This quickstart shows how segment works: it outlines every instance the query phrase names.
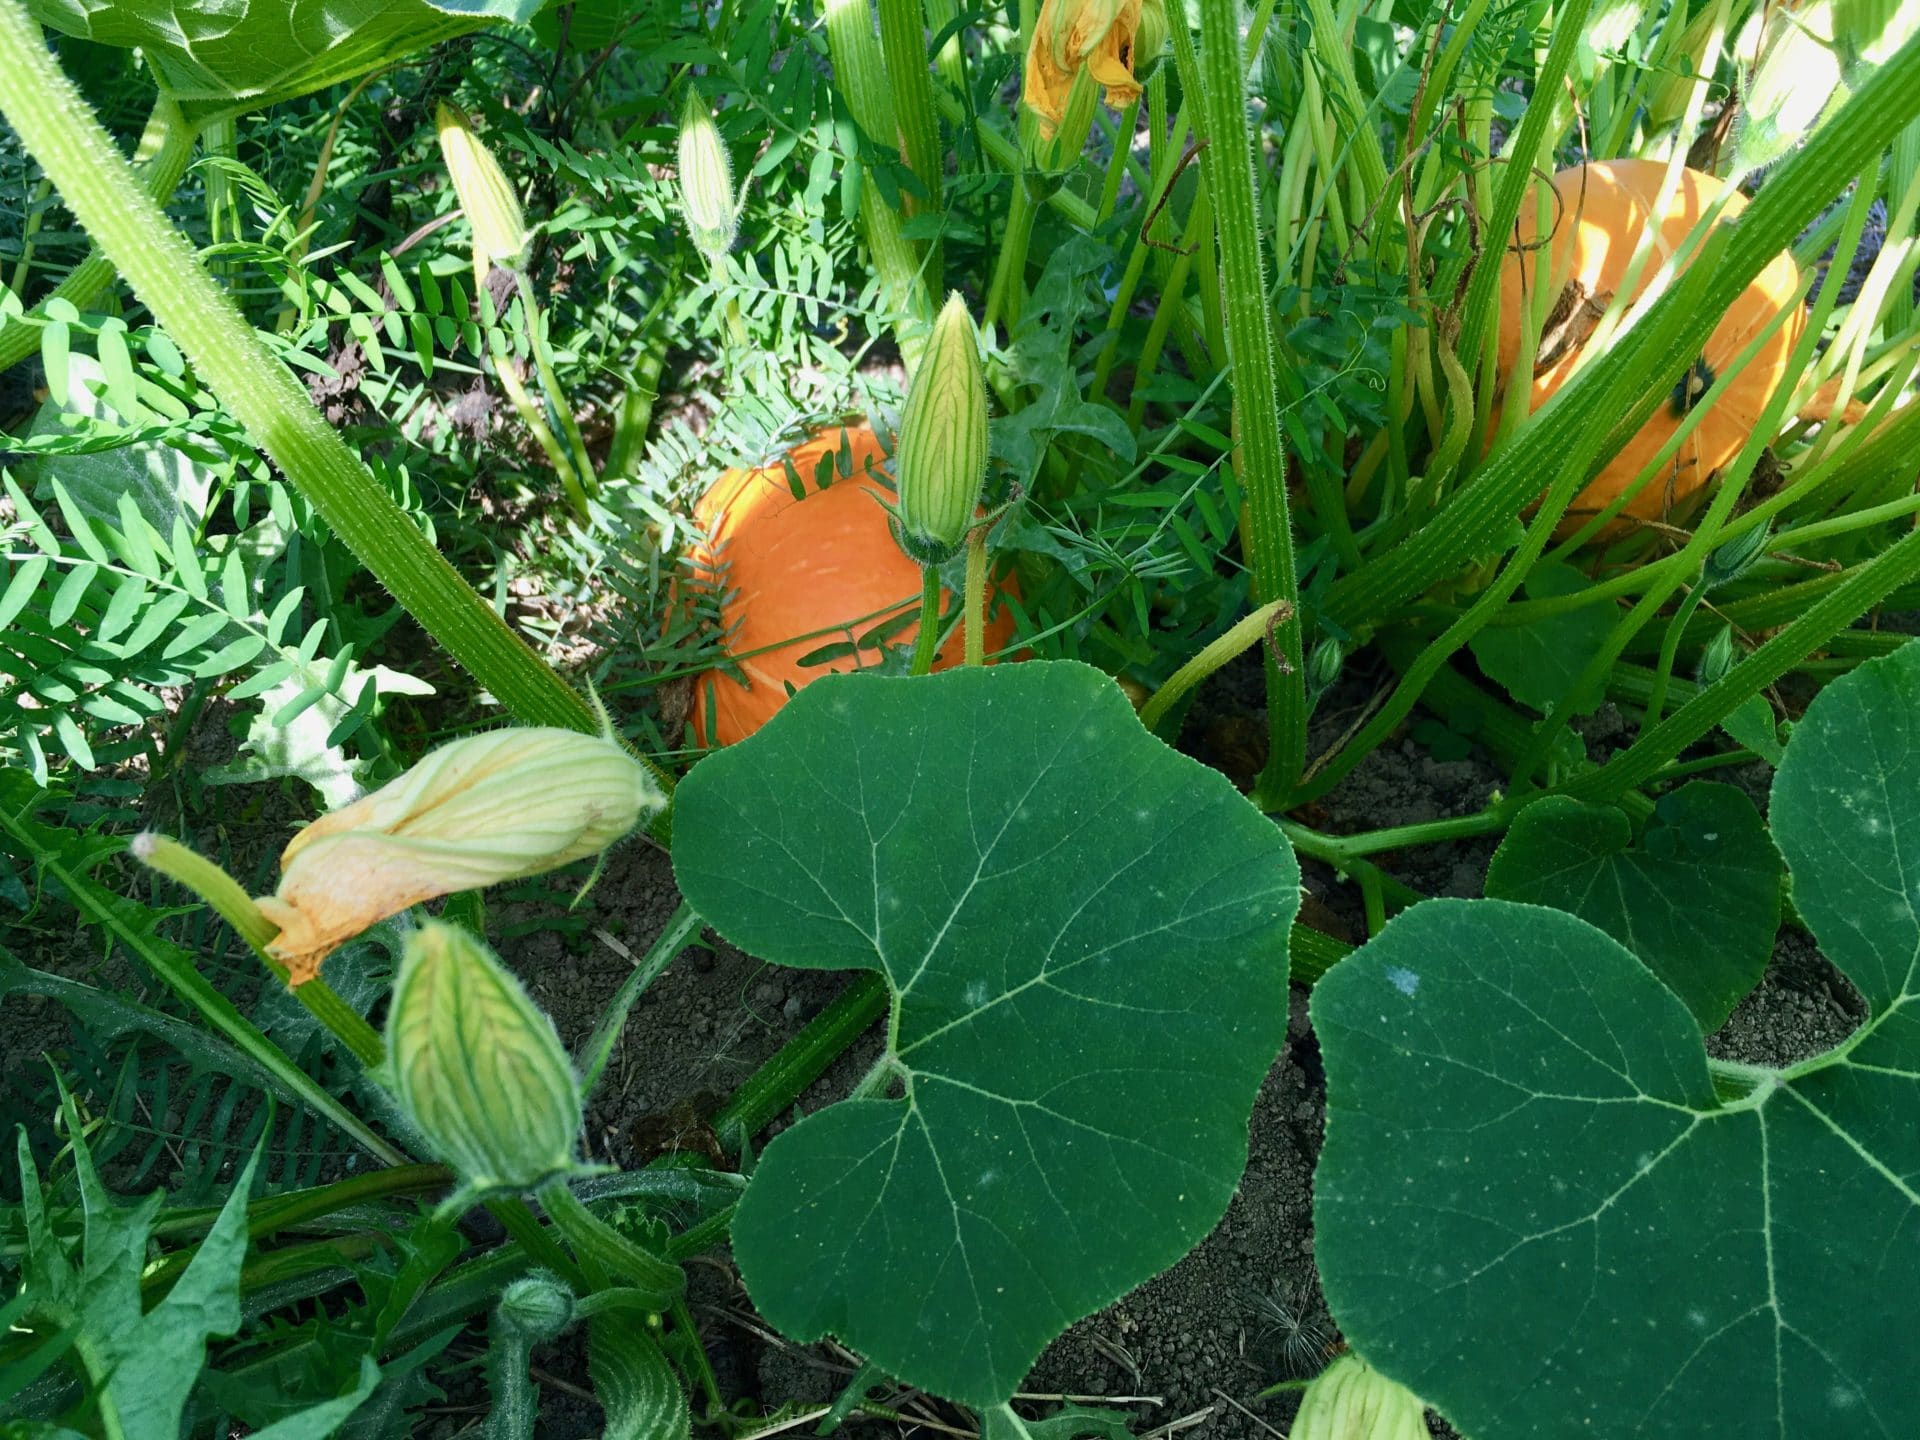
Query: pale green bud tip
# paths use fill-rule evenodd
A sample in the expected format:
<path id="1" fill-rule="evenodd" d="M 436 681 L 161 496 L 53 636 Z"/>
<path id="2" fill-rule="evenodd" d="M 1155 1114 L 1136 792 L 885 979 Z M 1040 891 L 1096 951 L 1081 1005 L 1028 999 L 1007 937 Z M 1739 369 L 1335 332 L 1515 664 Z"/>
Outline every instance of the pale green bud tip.
<path id="1" fill-rule="evenodd" d="M 496 159 L 475 133 L 467 116 L 456 107 L 441 101 L 435 114 L 437 136 L 449 177 L 472 230 L 476 255 L 487 263 L 511 267 L 520 264 L 529 238 L 517 194 Z"/>
<path id="2" fill-rule="evenodd" d="M 268 950 L 288 967 L 294 984 L 311 978 L 331 950 L 386 917 L 430 898 L 534 875 L 598 853 L 628 833 L 666 802 L 645 766 L 610 739 L 557 728 L 515 727 L 472 736 L 439 747 L 390 784 L 304 827 L 281 854 L 282 878 L 275 895 L 256 901 L 260 910 L 279 930 Z"/>
<path id="3" fill-rule="evenodd" d="M 1168 47 L 1171 34 L 1170 24 L 1164 0 L 1146 0 L 1141 9 L 1140 22 L 1135 35 L 1131 54 L 1136 83 L 1144 85 L 1157 69 Z"/>
<path id="4" fill-rule="evenodd" d="M 1358 1356 L 1348 1352 L 1335 1359 L 1308 1387 L 1290 1433 L 1290 1440 L 1431 1440 L 1424 1421 L 1424 1403 L 1409 1390 L 1366 1365 Z"/>
<path id="5" fill-rule="evenodd" d="M 908 394 L 897 445 L 898 531 L 904 547 L 917 560 L 932 564 L 958 550 L 975 522 L 986 472 L 988 423 L 986 386 L 977 330 L 961 295 L 953 293 L 938 316 Z"/>
<path id="6" fill-rule="evenodd" d="M 582 1120 L 582 1097 L 572 1064 L 549 1018 L 481 941 L 455 925 L 429 920 L 407 940 L 386 1026 L 392 1089 L 402 1109 L 442 1160 L 472 1189 L 527 1189 L 575 1167 L 574 1143 Z"/>
<path id="7" fill-rule="evenodd" d="M 736 236 L 740 206 L 734 189 L 727 149 L 707 105 L 697 92 L 690 89 L 683 109 L 678 142 L 679 186 L 683 211 L 696 246 L 709 256 L 717 257 L 730 249 Z"/>

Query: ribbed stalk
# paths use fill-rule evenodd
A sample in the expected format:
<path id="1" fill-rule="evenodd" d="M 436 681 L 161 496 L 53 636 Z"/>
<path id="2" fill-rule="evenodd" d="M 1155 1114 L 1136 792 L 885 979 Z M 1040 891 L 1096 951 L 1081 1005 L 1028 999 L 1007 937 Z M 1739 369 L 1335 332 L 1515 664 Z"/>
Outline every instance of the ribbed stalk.
<path id="1" fill-rule="evenodd" d="M 987 534 L 989 527 L 985 524 L 975 527 L 968 538 L 965 580 L 965 619 L 964 660 L 967 665 L 975 666 L 985 664 L 984 642 L 986 613 L 986 585 L 988 565 Z"/>
<path id="2" fill-rule="evenodd" d="M 602 1221 L 572 1193 L 564 1180 L 553 1180 L 541 1188 L 538 1196 L 544 1209 L 583 1263 L 598 1266 L 610 1275 L 619 1276 L 647 1294 L 649 1306 L 661 1310 L 685 1289 L 685 1273 L 679 1266 L 656 1255 Z"/>
<path id="3" fill-rule="evenodd" d="M 1671 716 L 1598 771 L 1579 777 L 1560 789 L 1578 800 L 1611 801 L 1649 780 L 1685 748 L 1709 732 L 1742 703 L 1765 689 L 1829 639 L 1903 586 L 1920 577 L 1920 530 L 1915 530 L 1848 577 L 1716 683 L 1706 687 Z"/>
<path id="4" fill-rule="evenodd" d="M 1259 641 L 1289 602 L 1278 599 L 1249 613 L 1184 664 L 1157 689 L 1140 710 L 1141 724 L 1150 731 L 1155 730 L 1168 712 L 1187 692 Z"/>
<path id="5" fill-rule="evenodd" d="M 1297 603 L 1295 567 L 1279 412 L 1278 376 L 1265 289 L 1244 81 L 1245 68 L 1237 0 L 1200 0 L 1202 52 L 1197 61 L 1184 24 L 1172 26 L 1177 62 L 1189 92 L 1199 92 L 1201 129 L 1208 142 L 1201 159 L 1219 241 L 1223 309 L 1234 396 L 1235 460 L 1245 496 L 1241 538 L 1251 567 L 1254 605 L 1264 606 L 1280 600 Z M 1277 636 L 1286 667 L 1284 673 L 1270 653 L 1266 659 L 1270 752 L 1256 791 L 1262 801 L 1275 804 L 1292 791 L 1304 763 L 1306 720 L 1301 624 L 1296 611 L 1278 625 Z"/>
<path id="6" fill-rule="evenodd" d="M 157 203 L 164 203 L 176 190 L 191 158 L 197 137 L 194 127 L 182 117 L 172 99 L 162 95 L 149 118 L 135 157 L 142 183 Z M 84 311 L 115 277 L 113 263 L 96 246 L 35 309 L 44 309 L 47 300 L 63 299 Z M 41 326 L 17 317 L 0 326 L 0 372 L 10 367 L 39 349 Z"/>
<path id="7" fill-rule="evenodd" d="M 596 732 L 601 724 L 592 707 L 539 658 L 441 556 L 315 408 L 298 379 L 268 353 L 233 301 L 208 276 L 56 63 L 19 0 L 0 0 L 0 110 L 106 256 L 186 353 L 211 391 L 357 556 L 420 624 L 522 722 Z M 670 776 L 650 765 L 663 787 L 671 788 Z"/>
<path id="8" fill-rule="evenodd" d="M 856 973 L 843 992 L 747 1079 L 712 1118 L 713 1130 L 731 1150 L 739 1140 L 750 1140 L 760 1129 L 784 1112 L 853 1042 L 888 1011 L 889 990 L 877 971 Z"/>
<path id="9" fill-rule="evenodd" d="M 930 565 L 923 567 L 923 591 L 916 640 L 912 655 L 910 672 L 914 677 L 928 674 L 937 655 L 941 615 L 941 586 L 938 568 Z"/>
<path id="10" fill-rule="evenodd" d="M 914 247 L 901 233 L 900 217 L 885 203 L 868 170 L 863 176 L 860 216 L 873 266 L 882 288 L 905 363 L 910 373 L 918 366 L 932 316 L 932 302 Z M 835 83 L 859 127 L 871 139 L 890 143 L 897 133 L 893 100 L 869 0 L 827 0 L 825 7 L 826 30 Z"/>
<path id="11" fill-rule="evenodd" d="M 942 152 L 938 120 L 935 112 L 927 53 L 928 38 L 922 0 L 879 0 L 880 35 L 904 159 L 927 193 L 915 208 L 925 213 L 938 214 L 942 208 Z M 927 245 L 928 274 L 943 275 L 940 245 L 936 242 Z"/>
<path id="12" fill-rule="evenodd" d="M 164 835 L 149 833 L 137 836 L 129 848 L 146 865 L 198 894 L 239 934 L 260 961 L 283 985 L 288 980 L 288 969 L 265 949 L 280 930 L 266 917 L 240 884 L 215 862 Z M 317 977 L 291 990 L 297 1000 L 368 1068 L 377 1067 L 385 1058 L 384 1044 L 377 1032 L 323 979 Z"/>

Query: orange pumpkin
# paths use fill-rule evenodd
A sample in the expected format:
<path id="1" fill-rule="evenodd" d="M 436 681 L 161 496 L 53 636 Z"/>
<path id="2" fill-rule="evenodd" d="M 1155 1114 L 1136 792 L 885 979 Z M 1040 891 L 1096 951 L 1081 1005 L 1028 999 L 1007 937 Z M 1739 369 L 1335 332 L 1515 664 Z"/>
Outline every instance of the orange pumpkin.
<path id="1" fill-rule="evenodd" d="M 921 570 L 899 550 L 880 500 L 892 496 L 871 473 L 887 460 L 872 430 L 863 423 L 818 433 L 787 455 L 806 493 L 796 499 L 784 463 L 724 472 L 693 508 L 708 537 L 694 552 L 695 568 L 715 577 L 724 564 L 726 593 L 721 613 L 739 674 L 710 670 L 696 681 L 692 715 L 696 737 L 703 743 L 730 744 L 753 733 L 786 702 L 789 683 L 796 690 L 827 673 L 871 666 L 881 658 L 877 645 L 823 664 L 801 666 L 801 657 L 836 642 L 852 641 L 920 603 Z M 1012 616 L 990 599 L 985 645 L 989 653 L 1005 647 L 1015 635 Z M 955 665 L 963 658 L 963 636 L 957 629 L 939 652 L 934 669 Z M 918 629 L 916 621 L 886 635 L 887 644 L 910 645 Z M 834 460 L 844 441 L 851 457 L 851 476 L 841 476 Z M 830 484 L 820 489 L 815 478 L 825 461 Z M 712 704 L 713 735 L 706 736 L 709 696 Z"/>
<path id="2" fill-rule="evenodd" d="M 1536 358 L 1530 405 L 1535 411 L 1571 377 L 1581 362 L 1583 346 L 1623 281 L 1666 170 L 1665 163 L 1627 158 L 1572 167 L 1553 177 L 1559 204 L 1549 207 L 1549 223 L 1557 222 L 1550 247 L 1531 248 L 1537 237 L 1535 205 L 1524 204 L 1518 234 L 1503 264 L 1498 364 L 1503 383 L 1519 357 L 1522 305 L 1538 293 L 1544 259 L 1551 302 Z M 1627 517 L 1660 521 L 1676 511 L 1741 450 L 1787 372 L 1789 359 L 1806 321 L 1796 298 L 1800 273 L 1784 252 L 1767 265 L 1727 311 L 1698 360 L 1636 434 L 1574 500 L 1558 533 L 1569 534 L 1625 490 L 1668 441 L 1707 388 L 1784 308 L 1791 310 L 1671 459 L 1626 506 L 1610 533 L 1628 529 Z M 1633 294 L 1636 300 L 1724 188 L 1723 181 L 1685 169 L 1657 222 L 1654 245 Z M 1735 193 L 1720 214 L 1730 220 L 1745 208 L 1745 197 Z"/>

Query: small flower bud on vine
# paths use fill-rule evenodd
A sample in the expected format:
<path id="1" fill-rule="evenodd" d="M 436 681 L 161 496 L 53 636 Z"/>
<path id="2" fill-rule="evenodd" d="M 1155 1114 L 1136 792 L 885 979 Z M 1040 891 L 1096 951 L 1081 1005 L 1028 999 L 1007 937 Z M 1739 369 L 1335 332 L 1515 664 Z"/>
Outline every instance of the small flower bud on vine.
<path id="1" fill-rule="evenodd" d="M 1318 642 L 1307 658 L 1306 667 L 1306 678 L 1310 693 L 1318 696 L 1334 684 L 1342 670 L 1346 656 L 1346 647 L 1340 640 L 1328 636 Z"/>
<path id="2" fill-rule="evenodd" d="M 449 177 L 472 230 L 477 266 L 496 265 L 511 269 L 521 265 L 529 236 L 517 194 L 495 157 L 476 134 L 467 115 L 457 107 L 441 101 L 435 111 L 437 136 Z"/>
<path id="3" fill-rule="evenodd" d="M 896 462 L 898 493 L 895 533 L 904 551 L 924 565 L 941 564 L 959 550 L 975 522 L 986 474 L 988 418 L 986 386 L 976 327 L 962 297 L 952 294 L 935 322 L 928 346 L 911 384 L 899 432 Z"/>
<path id="4" fill-rule="evenodd" d="M 644 766 L 611 740 L 564 729 L 519 726 L 474 736 L 442 745 L 388 785 L 304 827 L 282 851 L 282 878 L 275 894 L 254 902 L 280 932 L 266 947 L 296 985 L 314 977 L 327 953 L 384 918 L 435 897 L 541 873 L 603 851 L 665 802 Z"/>
<path id="5" fill-rule="evenodd" d="M 508 1285 L 501 1295 L 495 1311 L 501 1320 L 529 1340 L 538 1343 L 555 1338 L 571 1324 L 575 1316 L 575 1295 L 565 1284 L 549 1272 L 537 1271 Z"/>
<path id="6" fill-rule="evenodd" d="M 708 107 L 697 91 L 690 89 L 682 113 L 678 143 L 678 179 L 682 209 L 693 241 L 702 254 L 715 263 L 731 248 L 737 233 L 740 203 L 734 189 L 728 152 Z"/>
<path id="7" fill-rule="evenodd" d="M 394 987 L 387 1027 L 389 1081 L 402 1110 L 468 1190 L 528 1189 L 575 1168 L 575 1139 L 582 1121 L 582 1098 L 576 1073 L 550 1019 L 481 941 L 456 925 L 430 920 L 409 937 Z"/>
<path id="8" fill-rule="evenodd" d="M 1772 539 L 1771 526 L 1763 524 L 1752 528 L 1717 547 L 1708 557 L 1703 568 L 1703 582 L 1709 590 L 1721 587 L 1745 573 L 1765 552 Z"/>
<path id="9" fill-rule="evenodd" d="M 1733 667 L 1736 657 L 1731 627 L 1723 625 L 1707 642 L 1703 650 L 1698 672 L 1699 682 L 1704 686 L 1712 685 L 1724 677 Z"/>

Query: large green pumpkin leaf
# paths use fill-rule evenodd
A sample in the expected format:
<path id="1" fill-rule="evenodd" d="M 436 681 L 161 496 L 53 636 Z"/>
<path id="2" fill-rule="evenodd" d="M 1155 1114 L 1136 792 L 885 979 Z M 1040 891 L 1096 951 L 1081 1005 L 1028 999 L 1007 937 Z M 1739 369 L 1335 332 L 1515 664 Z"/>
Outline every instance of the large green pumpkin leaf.
<path id="1" fill-rule="evenodd" d="M 193 119 L 257 108 L 315 91 L 393 63 L 410 53 L 492 23 L 527 21 L 544 0 L 316 0 L 298 5 L 291 0 L 224 0 L 217 4 L 172 3 L 168 0 L 28 0 L 28 9 L 42 24 L 71 35 L 115 47 L 140 48 L 163 87 Z"/>
<path id="2" fill-rule="evenodd" d="M 1770 812 L 1802 915 L 1869 1004 L 1869 1020 L 1834 1051 L 1782 1070 L 1709 1062 L 1686 1007 L 1620 944 L 1567 914 L 1504 902 L 1429 902 L 1406 912 L 1315 987 L 1312 1010 L 1329 1077 L 1327 1138 L 1316 1179 L 1316 1244 L 1329 1302 L 1348 1339 L 1371 1362 L 1427 1399 L 1476 1440 L 1570 1436 L 1774 1437 L 1778 1440 L 1907 1440 L 1920 1433 L 1913 1330 L 1901 1320 L 1920 1284 L 1920 853 L 1907 838 L 1920 833 L 1920 651 L 1908 648 L 1831 684 L 1796 729 L 1777 776 Z"/>
<path id="3" fill-rule="evenodd" d="M 1623 943 L 1686 1003 L 1704 1032 L 1713 1032 L 1760 980 L 1771 954 L 1780 919 L 1782 864 L 1753 803 L 1732 786 L 1698 781 L 1663 796 L 1637 846 L 1626 814 L 1618 807 L 1547 796 L 1524 809 L 1489 864 L 1485 887 L 1488 897 L 1545 905 L 1579 916 Z"/>
<path id="4" fill-rule="evenodd" d="M 906 1382 L 979 1407 L 1007 1400 L 1049 1339 L 1183 1256 L 1221 1217 L 1244 1168 L 1251 1102 L 1285 1038 L 1289 930 L 1298 902 L 1299 872 L 1285 838 L 1224 780 L 1146 733 L 1112 679 L 1073 662 L 1035 662 L 911 679 L 828 675 L 805 688 L 756 736 L 700 762 L 676 793 L 674 864 L 684 896 L 730 942 L 788 966 L 878 969 L 893 992 L 882 1084 L 799 1122 L 764 1150 L 733 1224 L 734 1254 L 762 1315 L 797 1340 L 833 1333 Z"/>

